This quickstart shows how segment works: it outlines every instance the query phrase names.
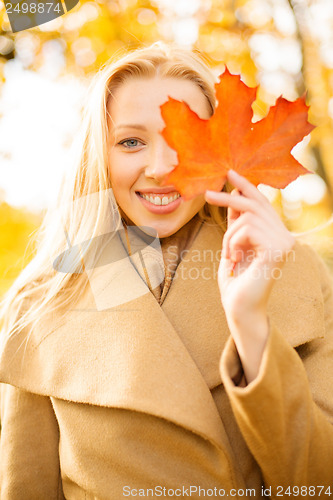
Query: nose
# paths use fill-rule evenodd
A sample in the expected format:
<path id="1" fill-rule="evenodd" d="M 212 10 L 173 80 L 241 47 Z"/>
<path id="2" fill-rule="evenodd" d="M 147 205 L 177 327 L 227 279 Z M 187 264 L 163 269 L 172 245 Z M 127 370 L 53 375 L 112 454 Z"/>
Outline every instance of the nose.
<path id="1" fill-rule="evenodd" d="M 145 169 L 145 175 L 147 178 L 151 178 L 159 182 L 169 173 L 174 169 L 178 162 L 177 159 L 177 152 L 168 145 L 162 136 L 161 139 L 150 149 L 148 157 L 148 163 Z"/>

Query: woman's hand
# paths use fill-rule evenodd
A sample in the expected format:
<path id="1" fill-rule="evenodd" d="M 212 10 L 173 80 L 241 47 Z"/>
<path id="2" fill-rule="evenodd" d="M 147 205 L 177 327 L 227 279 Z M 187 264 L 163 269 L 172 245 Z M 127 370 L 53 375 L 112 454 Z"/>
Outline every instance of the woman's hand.
<path id="1" fill-rule="evenodd" d="M 257 358 L 257 370 L 268 334 L 267 306 L 270 293 L 274 280 L 279 278 L 285 261 L 295 242 L 294 238 L 286 228 L 266 197 L 251 183 L 242 176 L 229 169 L 227 178 L 236 188 L 230 193 L 207 191 L 205 197 L 207 202 L 215 205 L 228 207 L 228 227 L 223 239 L 221 259 L 218 274 L 218 283 L 221 294 L 221 298 L 230 329 L 242 360 L 250 353 L 250 358 Z M 256 374 L 256 369 L 250 369 L 249 378 Z"/>

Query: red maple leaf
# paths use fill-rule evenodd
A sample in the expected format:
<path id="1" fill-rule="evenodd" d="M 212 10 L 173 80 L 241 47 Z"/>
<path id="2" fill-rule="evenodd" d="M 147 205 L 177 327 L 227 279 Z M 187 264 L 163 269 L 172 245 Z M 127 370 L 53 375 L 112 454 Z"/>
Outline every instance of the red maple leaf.
<path id="1" fill-rule="evenodd" d="M 178 154 L 178 164 L 171 173 L 164 178 L 162 185 L 173 184 L 186 201 L 208 190 L 220 191 L 224 185 L 227 171 L 232 168 L 255 185 L 262 183 L 277 188 L 283 188 L 299 176 L 309 172 L 290 153 L 294 146 L 313 130 L 314 126 L 307 121 L 308 111 L 304 96 L 292 102 L 280 97 L 270 109 L 268 115 L 256 123 L 252 122 L 253 112 L 251 106 L 256 97 L 257 87 L 251 88 L 242 82 L 239 75 L 231 75 L 227 68 L 215 86 L 216 96 L 218 104 L 212 117 L 207 120 L 201 119 L 186 103 L 171 98 L 160 107 L 165 126 L 161 133 L 167 142 Z"/>

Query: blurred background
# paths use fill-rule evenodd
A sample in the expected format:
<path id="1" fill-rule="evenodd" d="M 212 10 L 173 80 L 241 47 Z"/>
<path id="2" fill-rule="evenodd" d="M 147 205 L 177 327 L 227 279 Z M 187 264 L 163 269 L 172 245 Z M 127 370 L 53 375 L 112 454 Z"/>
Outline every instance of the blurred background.
<path id="1" fill-rule="evenodd" d="M 260 85 L 253 112 L 256 120 L 264 117 L 279 95 L 293 101 L 307 90 L 307 101 L 310 106 L 310 121 L 318 127 L 293 150 L 293 155 L 314 174 L 302 176 L 282 190 L 261 186 L 288 228 L 301 240 L 312 245 L 325 260 L 333 272 L 333 56 L 333 0 L 107 0 L 81 1 L 72 11 L 39 27 L 12 34 L 4 3 L 0 0 L 0 298 L 33 255 L 35 234 L 47 207 L 54 205 L 62 174 L 71 161 L 71 147 L 80 123 L 83 97 L 92 75 L 107 60 L 121 51 L 159 40 L 173 40 L 184 46 L 201 50 L 217 76 L 223 72 L 226 64 L 232 73 L 240 73 L 248 86 Z"/>

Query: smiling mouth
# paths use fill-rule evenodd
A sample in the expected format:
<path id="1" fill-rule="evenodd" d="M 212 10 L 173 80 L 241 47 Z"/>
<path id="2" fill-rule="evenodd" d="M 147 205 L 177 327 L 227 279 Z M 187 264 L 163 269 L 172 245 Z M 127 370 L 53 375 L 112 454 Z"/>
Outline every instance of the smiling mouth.
<path id="1" fill-rule="evenodd" d="M 154 205 L 158 205 L 156 206 L 163 205 L 168 205 L 176 200 L 182 196 L 177 192 L 165 194 L 147 193 L 136 192 L 138 195 Z"/>

